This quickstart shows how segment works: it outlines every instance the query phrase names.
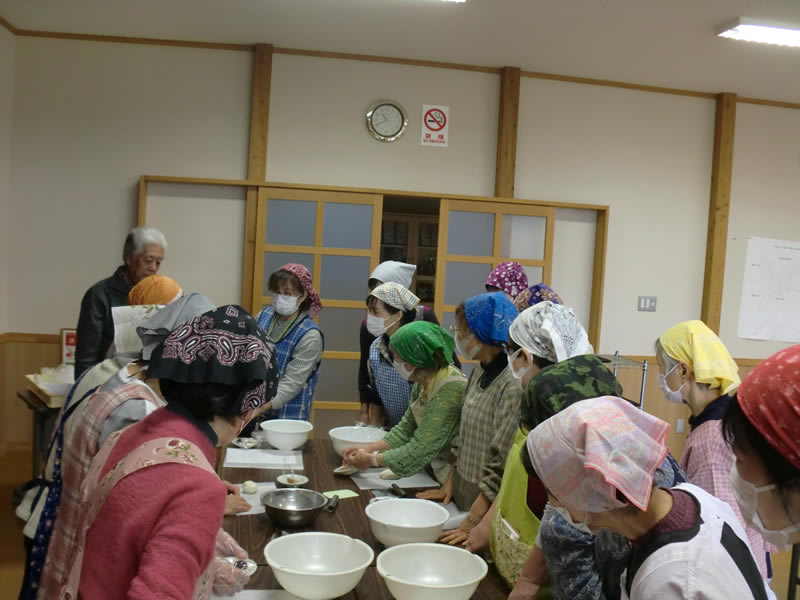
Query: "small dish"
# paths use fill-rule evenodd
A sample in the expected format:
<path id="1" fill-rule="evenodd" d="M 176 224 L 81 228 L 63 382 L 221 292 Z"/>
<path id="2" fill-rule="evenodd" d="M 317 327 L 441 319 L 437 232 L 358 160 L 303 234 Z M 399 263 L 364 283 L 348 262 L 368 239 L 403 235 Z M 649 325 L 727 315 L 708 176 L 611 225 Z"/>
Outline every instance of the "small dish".
<path id="1" fill-rule="evenodd" d="M 359 472 L 359 470 L 357 467 L 347 464 L 349 465 L 342 465 L 332 470 L 335 475 L 347 476 L 355 474 Z"/>
<path id="2" fill-rule="evenodd" d="M 257 439 L 250 437 L 238 437 L 231 442 L 236 446 L 240 448 L 247 449 L 251 449 L 255 447 L 260 443 Z"/>
<path id="3" fill-rule="evenodd" d="M 282 474 L 276 477 L 276 487 L 281 488 L 301 488 L 306 487 L 309 481 L 309 478 L 301 474 Z"/>
<path id="4" fill-rule="evenodd" d="M 228 557 L 225 557 L 225 560 L 232 564 L 235 567 L 245 572 L 248 576 L 252 576 L 256 572 L 257 568 L 257 563 L 251 559 L 241 559 L 237 557 L 232 556 Z"/>

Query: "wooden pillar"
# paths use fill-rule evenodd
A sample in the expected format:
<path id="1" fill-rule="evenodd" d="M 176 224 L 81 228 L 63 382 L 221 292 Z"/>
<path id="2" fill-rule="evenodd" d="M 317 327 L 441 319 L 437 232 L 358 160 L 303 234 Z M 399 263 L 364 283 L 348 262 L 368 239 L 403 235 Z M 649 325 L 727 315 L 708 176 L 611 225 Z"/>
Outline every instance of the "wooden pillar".
<path id="1" fill-rule="evenodd" d="M 264 181 L 266 173 L 268 125 L 273 47 L 267 44 L 256 44 L 255 49 L 253 67 L 247 178 L 253 181 Z M 252 306 L 254 257 L 256 249 L 256 220 L 258 188 L 252 187 L 247 189 L 246 196 L 245 236 L 243 255 L 242 305 L 252 312 L 260 307 Z"/>
<path id="2" fill-rule="evenodd" d="M 728 226 L 730 202 L 737 96 L 732 93 L 717 94 L 712 170 L 703 294 L 701 309 L 701 318 L 714 332 L 719 333 L 721 313 Z"/>
<path id="3" fill-rule="evenodd" d="M 510 198 L 514 197 L 515 170 L 520 92 L 520 69 L 515 67 L 503 67 L 501 74 L 499 114 L 495 187 L 495 196 Z"/>

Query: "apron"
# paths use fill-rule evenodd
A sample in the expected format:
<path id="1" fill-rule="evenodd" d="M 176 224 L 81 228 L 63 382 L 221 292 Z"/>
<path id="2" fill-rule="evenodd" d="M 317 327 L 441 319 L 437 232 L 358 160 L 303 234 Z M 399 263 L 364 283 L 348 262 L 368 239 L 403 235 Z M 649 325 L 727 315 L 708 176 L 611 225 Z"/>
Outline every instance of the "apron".
<path id="1" fill-rule="evenodd" d="M 527 504 L 528 477 L 520 457 L 520 449 L 525 446 L 527 436 L 522 430 L 518 429 L 506 462 L 501 486 L 496 499 L 496 507 L 490 535 L 490 549 L 496 568 L 509 587 L 513 588 L 525 562 L 533 548 L 540 523 L 539 519 L 532 513 Z M 540 587 L 536 596 L 537 600 L 551 597 L 549 581 Z"/>
<path id="2" fill-rule="evenodd" d="M 82 489 L 82 495 L 86 508 L 78 530 L 77 546 L 67 580 L 58 595 L 59 600 L 78 600 L 80 577 L 87 536 L 92 524 L 114 486 L 125 477 L 140 470 L 157 464 L 174 463 L 200 468 L 215 475 L 216 473 L 201 451 L 193 451 L 192 443 L 176 438 L 160 438 L 148 441 L 132 451 L 112 468 L 100 479 L 100 473 L 124 430 L 116 432 L 110 436 L 93 461 Z M 213 581 L 210 564 L 198 580 L 193 596 L 193 600 L 210 600 Z"/>
<path id="3" fill-rule="evenodd" d="M 449 444 L 440 454 L 431 461 L 430 465 L 434 475 L 438 482 L 443 485 L 447 481 L 451 469 L 454 463 L 455 458 L 451 451 Z M 464 376 L 459 374 L 445 377 L 438 384 L 430 393 L 428 397 L 423 401 L 418 400 L 411 403 L 409 407 L 411 409 L 412 415 L 417 426 L 419 426 L 423 419 L 426 411 L 429 399 L 434 397 L 443 386 L 454 381 L 464 381 Z"/>

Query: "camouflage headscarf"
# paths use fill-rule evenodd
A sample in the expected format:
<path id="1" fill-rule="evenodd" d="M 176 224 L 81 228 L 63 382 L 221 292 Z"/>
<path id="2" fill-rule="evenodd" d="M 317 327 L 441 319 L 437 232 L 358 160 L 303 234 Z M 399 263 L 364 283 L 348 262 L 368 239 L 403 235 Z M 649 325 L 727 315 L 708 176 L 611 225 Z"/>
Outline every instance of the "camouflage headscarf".
<path id="1" fill-rule="evenodd" d="M 521 411 L 521 423 L 530 430 L 573 403 L 583 400 L 605 396 L 622 396 L 622 386 L 604 362 L 595 355 L 580 355 L 559 362 L 540 371 L 532 378 L 522 396 Z"/>

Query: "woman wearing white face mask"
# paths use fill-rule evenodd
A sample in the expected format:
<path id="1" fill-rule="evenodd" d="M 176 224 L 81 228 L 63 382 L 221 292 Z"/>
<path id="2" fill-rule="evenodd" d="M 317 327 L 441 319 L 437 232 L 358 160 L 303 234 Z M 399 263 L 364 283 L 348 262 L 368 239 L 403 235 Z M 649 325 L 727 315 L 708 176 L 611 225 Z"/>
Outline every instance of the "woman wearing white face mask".
<path id="1" fill-rule="evenodd" d="M 268 288 L 272 294 L 272 305 L 264 308 L 257 316 L 258 323 L 275 343 L 280 379 L 278 390 L 273 399 L 260 408 L 260 420 L 272 418 L 309 420 L 313 397 L 319 376 L 319 369 L 324 349 L 324 338 L 322 332 L 313 320 L 322 309 L 320 298 L 312 284 L 311 274 L 305 266 L 289 262 L 269 277 Z"/>
<path id="2" fill-rule="evenodd" d="M 431 472 L 441 484 L 447 480 L 454 458 L 451 452 L 451 442 L 458 432 L 461 413 L 461 403 L 466 381 L 464 375 L 451 364 L 454 346 L 453 338 L 438 325 L 421 321 L 402 326 L 392 336 L 389 349 L 393 356 L 394 367 L 403 378 L 413 383 L 410 405 L 402 419 L 385 437 L 364 449 L 348 448 L 343 452 L 343 461 L 362 469 L 372 466 L 386 466 L 397 476 L 406 477 L 430 466 Z"/>
<path id="3" fill-rule="evenodd" d="M 371 396 L 369 414 L 371 424 L 381 426 L 385 425 L 390 428 L 398 424 L 408 409 L 411 393 L 411 384 L 398 373 L 393 364 L 393 357 L 388 348 L 390 337 L 403 325 L 422 319 L 422 311 L 418 310 L 419 298 L 401 284 L 391 282 L 380 285 L 373 289 L 366 301 L 368 310 L 366 325 L 368 332 L 375 337 L 369 348 L 367 368 L 368 376 L 368 386 Z"/>
<path id="4" fill-rule="evenodd" d="M 775 598 L 759 572 L 742 527 L 728 505 L 693 484 L 683 484 L 667 489 L 654 487 L 654 473 L 667 454 L 665 442 L 670 426 L 621 398 L 607 396 L 576 402 L 537 426 L 528 436 L 526 443 L 528 476 L 540 479 L 564 519 L 591 533 L 606 528 L 631 540 L 631 556 L 621 580 L 622 599 L 661 600 Z"/>
<path id="5" fill-rule="evenodd" d="M 757 531 L 747 525 L 740 512 L 730 484 L 730 472 L 735 458 L 723 437 L 721 421 L 731 396 L 739 385 L 738 367 L 717 335 L 701 321 L 694 320 L 681 323 L 664 332 L 657 340 L 655 346 L 659 375 L 659 385 L 669 401 L 688 405 L 692 413 L 689 423 L 691 427 L 680 461 L 691 482 L 728 504 L 734 510 L 747 533 L 749 544 L 756 558 L 762 577 L 771 577 L 767 552 L 771 550 Z"/>
<path id="6" fill-rule="evenodd" d="M 736 499 L 746 522 L 759 531 L 767 541 L 785 550 L 792 544 L 800 544 L 800 423 L 800 345 L 796 345 L 777 353 L 759 364 L 743 381 L 729 404 L 723 419 L 723 429 L 727 440 L 731 443 L 736 460 L 731 472 L 731 482 Z"/>

